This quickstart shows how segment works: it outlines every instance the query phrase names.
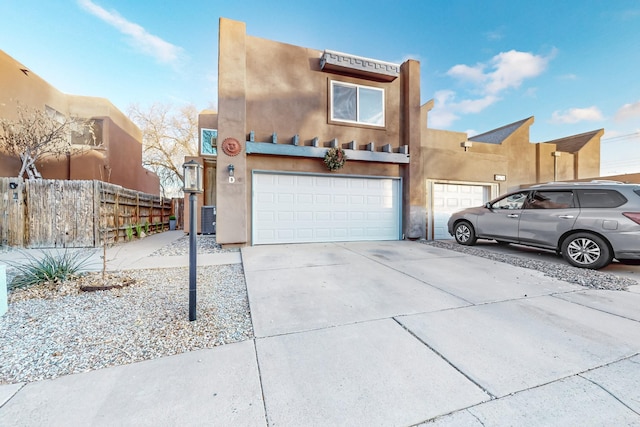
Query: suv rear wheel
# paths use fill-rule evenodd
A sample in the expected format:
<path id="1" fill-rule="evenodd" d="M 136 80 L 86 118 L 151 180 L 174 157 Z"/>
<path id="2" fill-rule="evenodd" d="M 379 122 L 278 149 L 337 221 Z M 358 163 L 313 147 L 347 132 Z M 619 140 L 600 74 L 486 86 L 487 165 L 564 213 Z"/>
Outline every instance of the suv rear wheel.
<path id="1" fill-rule="evenodd" d="M 454 232 L 455 240 L 460 244 L 469 246 L 474 245 L 477 239 L 474 228 L 469 222 L 465 221 L 460 221 L 455 225 Z"/>
<path id="2" fill-rule="evenodd" d="M 597 269 L 603 268 L 610 263 L 612 259 L 612 255 L 608 245 L 603 239 L 596 235 L 589 233 L 584 232 L 572 234 L 563 241 L 561 249 L 564 259 L 571 265 L 582 268 Z"/>

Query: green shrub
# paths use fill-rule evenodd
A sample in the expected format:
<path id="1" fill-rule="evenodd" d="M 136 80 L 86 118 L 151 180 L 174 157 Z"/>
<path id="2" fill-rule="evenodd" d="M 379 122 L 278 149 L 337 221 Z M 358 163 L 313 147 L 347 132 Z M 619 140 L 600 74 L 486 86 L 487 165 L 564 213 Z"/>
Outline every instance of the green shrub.
<path id="1" fill-rule="evenodd" d="M 148 236 L 149 232 L 150 224 L 148 221 L 144 223 L 145 234 L 147 234 Z"/>
<path id="2" fill-rule="evenodd" d="M 127 225 L 125 229 L 125 233 L 127 237 L 127 240 L 132 240 L 134 232 L 133 229 L 133 228 L 130 224 L 128 225 Z"/>
<path id="3" fill-rule="evenodd" d="M 90 264 L 90 259 L 93 253 L 81 251 L 70 252 L 65 250 L 63 253 L 42 252 L 43 256 L 41 258 L 25 252 L 22 252 L 26 261 L 18 262 L 13 262 L 6 262 L 18 272 L 9 285 L 9 289 L 25 288 L 46 282 L 57 283 L 78 277 L 85 271 Z"/>
<path id="4" fill-rule="evenodd" d="M 136 234 L 139 238 L 141 236 L 142 232 L 142 225 L 140 224 L 136 224 L 135 226 Z"/>
<path id="5" fill-rule="evenodd" d="M 169 220 L 176 220 L 176 216 L 172 214 L 172 215 L 169 216 Z"/>

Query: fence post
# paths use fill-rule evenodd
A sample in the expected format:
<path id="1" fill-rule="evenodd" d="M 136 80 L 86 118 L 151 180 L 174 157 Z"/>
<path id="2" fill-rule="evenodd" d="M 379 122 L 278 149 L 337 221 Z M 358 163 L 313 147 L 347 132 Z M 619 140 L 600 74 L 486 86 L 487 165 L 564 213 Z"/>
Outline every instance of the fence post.
<path id="1" fill-rule="evenodd" d="M 6 265 L 0 265 L 0 316 L 4 315 L 8 311 L 7 294 L 7 288 L 6 269 Z"/>

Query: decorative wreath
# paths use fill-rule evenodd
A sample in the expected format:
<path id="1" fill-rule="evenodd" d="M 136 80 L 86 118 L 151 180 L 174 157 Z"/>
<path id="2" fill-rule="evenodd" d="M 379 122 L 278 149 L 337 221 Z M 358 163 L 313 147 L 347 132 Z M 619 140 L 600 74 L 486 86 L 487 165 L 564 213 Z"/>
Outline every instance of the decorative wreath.
<path id="1" fill-rule="evenodd" d="M 328 150 L 324 158 L 324 162 L 330 171 L 334 171 L 339 169 L 343 167 L 347 159 L 347 157 L 343 149 L 338 147 L 336 147 Z"/>

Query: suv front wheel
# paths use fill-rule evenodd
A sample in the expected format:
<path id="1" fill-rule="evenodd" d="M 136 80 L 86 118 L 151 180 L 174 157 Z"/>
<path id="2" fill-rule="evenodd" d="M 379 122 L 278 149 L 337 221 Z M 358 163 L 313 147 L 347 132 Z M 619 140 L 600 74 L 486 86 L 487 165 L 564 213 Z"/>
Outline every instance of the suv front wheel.
<path id="1" fill-rule="evenodd" d="M 477 239 L 474 228 L 469 222 L 465 221 L 461 221 L 455 224 L 454 233 L 455 240 L 460 244 L 469 246 L 474 245 Z"/>
<path id="2" fill-rule="evenodd" d="M 603 239 L 596 235 L 584 232 L 582 233 L 576 233 L 569 236 L 562 243 L 561 251 L 564 258 L 568 263 L 576 267 L 594 269 L 599 269 L 604 267 L 610 263 L 612 259 L 612 255 L 608 245 Z"/>

